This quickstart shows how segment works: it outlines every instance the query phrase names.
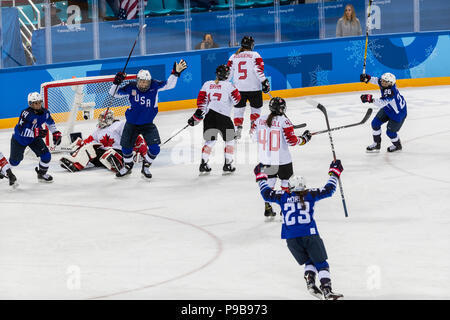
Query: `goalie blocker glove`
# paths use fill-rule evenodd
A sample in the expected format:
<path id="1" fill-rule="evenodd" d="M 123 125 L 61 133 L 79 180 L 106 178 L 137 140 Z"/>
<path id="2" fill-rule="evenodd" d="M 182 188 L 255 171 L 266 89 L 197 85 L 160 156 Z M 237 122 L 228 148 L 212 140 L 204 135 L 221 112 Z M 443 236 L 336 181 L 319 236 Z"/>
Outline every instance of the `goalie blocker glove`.
<path id="1" fill-rule="evenodd" d="M 113 83 L 113 84 L 118 85 L 119 85 L 124 81 L 126 77 L 126 73 L 122 72 L 118 72 L 115 77 Z"/>
<path id="2" fill-rule="evenodd" d="M 364 103 L 373 103 L 373 96 L 370 94 L 364 94 L 362 95 L 361 96 L 361 101 Z"/>
<path id="3" fill-rule="evenodd" d="M 187 64 L 186 63 L 182 58 L 179 63 L 175 62 L 174 63 L 173 67 L 172 74 L 178 77 L 180 76 L 181 72 L 185 70 L 187 68 Z"/>
<path id="4" fill-rule="evenodd" d="M 268 79 L 265 79 L 262 83 L 262 90 L 264 93 L 268 93 L 270 90 L 270 83 Z"/>
<path id="5" fill-rule="evenodd" d="M 198 124 L 203 118 L 203 114 L 202 110 L 199 109 L 198 108 L 192 117 L 188 119 L 188 123 L 190 126 L 194 126 Z"/>
<path id="6" fill-rule="evenodd" d="M 57 146 L 61 144 L 62 135 L 60 131 L 55 131 L 53 134 L 53 141 L 55 146 Z"/>
<path id="7" fill-rule="evenodd" d="M 371 77 L 370 75 L 366 74 L 360 74 L 360 82 L 363 82 L 368 83 L 370 81 Z"/>
<path id="8" fill-rule="evenodd" d="M 334 176 L 338 178 L 339 178 L 343 170 L 344 170 L 340 160 L 338 159 L 334 161 L 330 164 L 329 172 L 328 172 L 330 176 Z"/>

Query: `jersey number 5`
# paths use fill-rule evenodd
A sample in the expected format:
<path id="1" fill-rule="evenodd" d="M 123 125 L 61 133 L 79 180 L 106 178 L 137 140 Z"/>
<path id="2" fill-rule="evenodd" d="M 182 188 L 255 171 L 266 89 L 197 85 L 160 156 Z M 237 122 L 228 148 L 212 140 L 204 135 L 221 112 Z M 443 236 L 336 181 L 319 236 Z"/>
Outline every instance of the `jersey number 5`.
<path id="1" fill-rule="evenodd" d="M 305 206 L 305 209 L 303 209 L 300 202 L 296 202 L 298 203 L 285 203 L 284 206 L 284 211 L 286 212 L 284 215 L 284 219 L 287 226 L 293 225 L 297 223 L 300 224 L 307 224 L 311 222 L 311 218 L 309 212 L 309 202 L 304 202 Z M 293 214 L 297 212 L 299 216 L 293 215 Z"/>
<path id="2" fill-rule="evenodd" d="M 243 74 L 238 78 L 241 80 L 243 80 L 247 78 L 247 69 L 243 69 L 242 66 L 246 64 L 246 61 L 242 61 L 240 62 L 239 62 L 238 66 L 238 70 L 239 74 Z"/>

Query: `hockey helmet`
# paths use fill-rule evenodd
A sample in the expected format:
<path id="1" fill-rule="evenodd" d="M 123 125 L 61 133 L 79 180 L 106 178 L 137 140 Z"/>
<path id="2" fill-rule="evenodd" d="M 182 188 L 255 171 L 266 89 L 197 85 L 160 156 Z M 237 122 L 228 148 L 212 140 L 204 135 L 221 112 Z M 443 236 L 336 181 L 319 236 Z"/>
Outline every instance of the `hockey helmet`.
<path id="1" fill-rule="evenodd" d="M 254 46 L 254 41 L 253 37 L 249 36 L 244 36 L 241 41 L 241 47 L 244 49 L 253 50 Z"/>
<path id="2" fill-rule="evenodd" d="M 150 88 L 151 80 L 152 79 L 151 76 L 150 72 L 147 70 L 143 70 L 143 69 L 139 71 L 137 75 L 137 88 L 141 91 L 145 92 L 146 91 Z"/>
<path id="3" fill-rule="evenodd" d="M 28 95 L 28 104 L 30 107 L 35 106 L 36 106 L 36 103 L 39 103 L 39 107 L 36 109 L 40 109 L 42 106 L 42 102 L 43 100 L 41 95 L 37 92 L 33 92 Z"/>
<path id="4" fill-rule="evenodd" d="M 111 125 L 114 121 L 114 114 L 112 110 L 104 110 L 99 114 L 98 121 L 98 128 L 102 129 L 107 127 Z"/>
<path id="5" fill-rule="evenodd" d="M 229 66 L 225 65 L 219 65 L 216 69 L 216 76 L 218 80 L 227 80 L 229 76 L 230 72 L 230 70 Z"/>
<path id="6" fill-rule="evenodd" d="M 270 100 L 269 105 L 269 110 L 277 115 L 282 115 L 285 113 L 286 107 L 286 103 L 284 99 L 280 97 L 274 97 Z"/>
<path id="7" fill-rule="evenodd" d="M 384 73 L 381 77 L 381 85 L 384 87 L 392 87 L 396 82 L 396 77 L 391 73 Z"/>
<path id="8" fill-rule="evenodd" d="M 302 191 L 306 189 L 306 186 L 304 178 L 301 176 L 297 176 L 293 175 L 288 181 L 288 187 L 291 192 L 300 191 Z"/>

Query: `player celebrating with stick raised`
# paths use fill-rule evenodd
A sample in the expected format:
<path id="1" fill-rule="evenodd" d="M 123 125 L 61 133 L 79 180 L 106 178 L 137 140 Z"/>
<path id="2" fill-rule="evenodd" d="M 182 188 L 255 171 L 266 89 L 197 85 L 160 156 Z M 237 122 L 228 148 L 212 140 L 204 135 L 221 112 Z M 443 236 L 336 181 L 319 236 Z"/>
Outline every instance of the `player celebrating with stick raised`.
<path id="1" fill-rule="evenodd" d="M 240 139 L 244 118 L 245 109 L 247 100 L 250 102 L 251 110 L 250 120 L 252 124 L 260 115 L 263 104 L 262 92 L 267 93 L 270 91 L 270 84 L 264 73 L 264 63 L 262 58 L 258 52 L 254 51 L 254 39 L 250 36 L 244 36 L 241 41 L 241 48 L 229 58 L 227 65 L 231 68 L 230 77 L 240 93 L 241 99 L 239 103 L 235 105 L 234 120 L 234 124 L 237 129 L 236 139 Z"/>
<path id="2" fill-rule="evenodd" d="M 117 73 L 109 93 L 117 98 L 128 96 L 131 106 L 125 113 L 126 118 L 126 122 L 122 133 L 121 142 L 124 164 L 123 168 L 115 174 L 118 178 L 131 173 L 133 165 L 133 149 L 137 137 L 141 133 L 148 146 L 148 152 L 144 159 L 141 172 L 145 178 L 151 179 L 152 175 L 148 169 L 160 151 L 159 143 L 161 143 L 158 130 L 153 121 L 158 111 L 158 103 L 157 98 L 158 91 L 168 90 L 174 88 L 181 73 L 187 68 L 187 64 L 183 59 L 178 63 L 174 63 L 172 72 L 167 81 L 160 81 L 152 79 L 150 72 L 147 70 L 140 70 L 137 75 L 137 81 L 129 83 L 123 87 L 117 89 L 127 75 L 121 71 Z"/>
<path id="3" fill-rule="evenodd" d="M 212 170 L 208 164 L 209 157 L 216 142 L 219 132 L 225 142 L 225 150 L 224 148 L 225 160 L 223 170 L 225 173 L 234 172 L 235 168 L 232 164 L 233 160 L 235 133 L 234 126 L 230 116 L 233 106 L 239 102 L 241 98 L 238 90 L 227 80 L 231 69 L 225 65 L 219 65 L 216 69 L 216 80 L 205 82 L 198 95 L 197 103 L 198 108 L 192 117 L 188 119 L 188 124 L 191 126 L 197 125 L 204 117 L 204 137 L 205 143 L 202 149 L 202 160 L 199 169 L 200 173 L 207 173 Z"/>
<path id="4" fill-rule="evenodd" d="M 281 180 L 281 188 L 287 191 L 289 178 L 293 175 L 292 159 L 289 150 L 289 146 L 305 145 L 311 138 L 311 133 L 307 130 L 300 136 L 295 136 L 293 125 L 289 119 L 285 116 L 286 106 L 285 100 L 279 97 L 275 97 L 270 100 L 269 107 L 271 114 L 262 116 L 256 120 L 252 128 L 252 134 L 256 134 L 256 138 L 258 143 L 258 160 L 266 167 L 265 171 L 268 175 L 268 184 L 272 189 L 275 186 L 277 177 Z M 264 215 L 268 221 L 273 220 L 275 214 L 269 202 L 266 202 Z"/>
<path id="5" fill-rule="evenodd" d="M 379 86 L 381 93 L 381 98 L 375 98 L 375 100 L 371 94 L 365 94 L 361 95 L 361 101 L 364 103 L 374 103 L 374 105 L 381 108 L 373 119 L 371 124 L 373 131 L 373 139 L 374 143 L 368 146 L 365 150 L 369 153 L 379 152 L 381 145 L 381 125 L 387 121 L 387 128 L 386 133 L 393 144 L 387 148 L 387 152 L 395 152 L 403 149 L 397 133 L 403 125 L 407 115 L 407 107 L 405 99 L 399 92 L 395 84 L 396 83 L 396 79 L 394 75 L 390 73 L 384 73 L 381 78 L 373 77 L 367 74 L 360 74 L 360 81 L 362 82 L 376 84 Z"/>

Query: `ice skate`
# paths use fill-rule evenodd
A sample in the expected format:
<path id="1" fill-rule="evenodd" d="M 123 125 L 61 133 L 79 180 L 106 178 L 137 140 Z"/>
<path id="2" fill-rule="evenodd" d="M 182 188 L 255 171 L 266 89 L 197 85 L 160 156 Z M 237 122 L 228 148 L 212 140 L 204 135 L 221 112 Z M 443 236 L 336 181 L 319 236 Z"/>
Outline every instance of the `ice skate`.
<path id="1" fill-rule="evenodd" d="M 306 282 L 308 291 L 311 295 L 320 300 L 323 300 L 324 298 L 323 292 L 319 289 L 315 283 L 315 275 L 313 272 L 309 271 L 308 271 L 306 272 L 305 273 L 304 278 Z"/>
<path id="2" fill-rule="evenodd" d="M 152 164 L 144 160 L 142 164 L 142 167 L 141 172 L 143 176 L 143 178 L 147 179 L 151 179 L 152 177 L 152 175 L 149 169 L 151 165 Z"/>
<path id="3" fill-rule="evenodd" d="M 119 178 L 129 174 L 132 172 L 132 165 L 128 164 L 125 164 L 120 170 L 120 171 L 116 173 L 116 177 L 120 177 Z"/>
<path id="4" fill-rule="evenodd" d="M 232 173 L 237 169 L 232 165 L 232 161 L 228 163 L 227 161 L 226 161 L 223 167 L 223 174 L 228 174 Z"/>
<path id="5" fill-rule="evenodd" d="M 53 181 L 53 177 L 50 175 L 46 173 L 46 171 L 41 170 L 37 167 L 36 166 L 35 170 L 37 174 L 38 181 L 41 182 L 48 183 L 52 183 Z"/>
<path id="6" fill-rule="evenodd" d="M 344 297 L 343 294 L 333 292 L 331 288 L 331 284 L 329 283 L 320 286 L 321 291 L 322 290 L 325 300 L 337 300 Z"/>
<path id="7" fill-rule="evenodd" d="M 200 174 L 206 175 L 207 174 L 211 171 L 211 167 L 209 166 L 207 162 L 206 162 L 202 159 L 201 163 L 199 167 L 199 170 Z"/>
<path id="8" fill-rule="evenodd" d="M 378 153 L 380 152 L 381 144 L 379 143 L 374 143 L 370 145 L 366 148 L 366 152 L 369 153 Z"/>
<path id="9" fill-rule="evenodd" d="M 272 205 L 271 207 L 270 203 L 265 203 L 265 210 L 264 214 L 265 218 L 265 222 L 271 222 L 275 220 L 276 214 L 273 210 Z"/>
<path id="10" fill-rule="evenodd" d="M 242 130 L 244 128 L 241 126 L 237 126 L 235 138 L 236 140 L 241 139 L 242 134 Z"/>
<path id="11" fill-rule="evenodd" d="M 392 144 L 394 145 L 389 146 L 387 149 L 388 152 L 394 152 L 402 150 L 402 146 L 400 142 L 400 140 L 397 141 Z"/>
<path id="12" fill-rule="evenodd" d="M 6 171 L 7 177 L 9 180 L 9 185 L 15 188 L 16 187 L 18 186 L 17 180 L 16 176 L 12 173 L 11 169 L 7 169 Z"/>

